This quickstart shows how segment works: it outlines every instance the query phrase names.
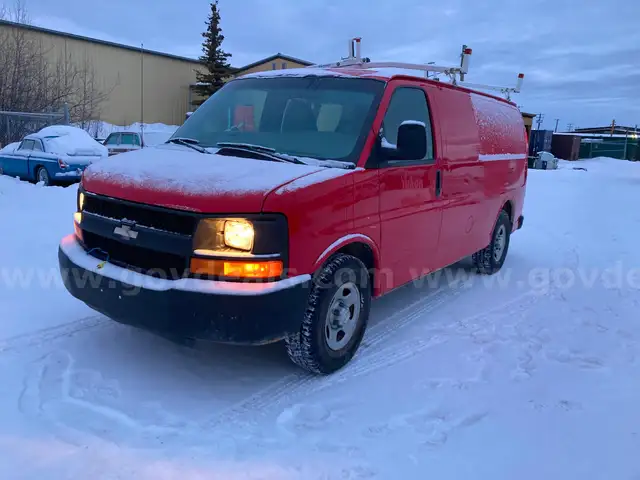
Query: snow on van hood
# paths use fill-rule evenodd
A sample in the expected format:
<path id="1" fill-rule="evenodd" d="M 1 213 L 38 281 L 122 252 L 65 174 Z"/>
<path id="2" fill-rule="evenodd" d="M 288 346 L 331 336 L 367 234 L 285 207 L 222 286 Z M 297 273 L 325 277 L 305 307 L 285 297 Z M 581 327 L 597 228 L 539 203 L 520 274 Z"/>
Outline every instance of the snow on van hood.
<path id="1" fill-rule="evenodd" d="M 326 169 L 319 166 L 310 166 L 200 153 L 182 146 L 169 144 L 121 154 L 91 165 L 85 170 L 82 181 L 83 186 L 87 191 L 135 202 L 206 213 L 245 212 L 260 212 L 264 199 L 268 193 L 296 179 Z M 347 171 L 332 168 L 337 174 Z"/>

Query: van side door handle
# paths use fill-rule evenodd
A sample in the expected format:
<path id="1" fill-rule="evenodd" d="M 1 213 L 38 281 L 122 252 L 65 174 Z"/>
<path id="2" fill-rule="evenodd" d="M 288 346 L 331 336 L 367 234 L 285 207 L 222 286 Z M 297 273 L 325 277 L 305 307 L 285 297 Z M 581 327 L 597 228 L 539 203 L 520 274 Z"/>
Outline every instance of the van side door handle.
<path id="1" fill-rule="evenodd" d="M 437 170 L 436 173 L 436 178 L 435 193 L 436 197 L 440 197 L 442 190 L 442 175 L 441 170 Z"/>

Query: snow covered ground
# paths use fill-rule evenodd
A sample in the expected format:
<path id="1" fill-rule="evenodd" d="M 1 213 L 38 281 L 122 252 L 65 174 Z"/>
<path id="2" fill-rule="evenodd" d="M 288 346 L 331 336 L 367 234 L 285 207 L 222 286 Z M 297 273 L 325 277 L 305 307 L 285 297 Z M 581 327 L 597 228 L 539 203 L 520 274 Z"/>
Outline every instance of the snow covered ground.
<path id="1" fill-rule="evenodd" d="M 294 368 L 278 344 L 259 348 L 209 346 L 187 349 L 104 319 L 67 295 L 56 275 L 56 249 L 59 238 L 71 231 L 76 188 L 43 188 L 0 176 L 0 216 L 3 220 L 0 254 L 0 466 L 1 478 L 200 479 L 473 479 L 510 480 L 571 479 L 640 480 L 640 256 L 637 245 L 640 232 L 640 164 L 608 159 L 562 164 L 558 171 L 530 171 L 523 230 L 514 234 L 505 268 L 495 277 L 478 277 L 468 270 L 452 269 L 425 280 L 420 287 L 409 286 L 373 303 L 371 326 L 359 355 L 348 368 L 328 378 L 315 378 Z"/>

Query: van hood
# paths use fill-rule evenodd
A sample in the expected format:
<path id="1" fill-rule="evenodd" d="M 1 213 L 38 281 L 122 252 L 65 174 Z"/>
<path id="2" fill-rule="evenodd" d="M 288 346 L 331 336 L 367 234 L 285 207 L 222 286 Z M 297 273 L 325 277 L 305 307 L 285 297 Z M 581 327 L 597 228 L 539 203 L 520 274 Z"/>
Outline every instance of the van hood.
<path id="1" fill-rule="evenodd" d="M 176 209 L 205 213 L 253 213 L 261 211 L 264 199 L 273 190 L 299 178 L 324 169 L 320 167 L 200 153 L 179 145 L 166 144 L 117 155 L 92 164 L 83 172 L 82 185 L 86 191 L 129 201 Z"/>

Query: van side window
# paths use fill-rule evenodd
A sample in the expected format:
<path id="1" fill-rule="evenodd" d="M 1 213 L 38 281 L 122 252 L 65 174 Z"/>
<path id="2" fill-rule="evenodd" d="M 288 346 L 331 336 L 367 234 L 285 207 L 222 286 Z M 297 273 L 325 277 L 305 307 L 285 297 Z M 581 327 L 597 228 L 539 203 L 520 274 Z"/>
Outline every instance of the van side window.
<path id="1" fill-rule="evenodd" d="M 397 137 L 398 129 L 402 122 L 409 120 L 418 121 L 424 123 L 427 131 L 427 154 L 423 160 L 433 160 L 433 138 L 429 110 L 425 93 L 422 89 L 410 87 L 400 87 L 394 91 L 387 111 L 384 118 L 381 131 L 382 137 L 387 142 L 393 145 L 397 144 Z"/>

